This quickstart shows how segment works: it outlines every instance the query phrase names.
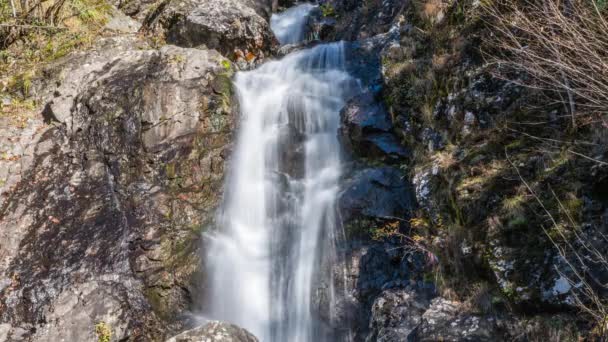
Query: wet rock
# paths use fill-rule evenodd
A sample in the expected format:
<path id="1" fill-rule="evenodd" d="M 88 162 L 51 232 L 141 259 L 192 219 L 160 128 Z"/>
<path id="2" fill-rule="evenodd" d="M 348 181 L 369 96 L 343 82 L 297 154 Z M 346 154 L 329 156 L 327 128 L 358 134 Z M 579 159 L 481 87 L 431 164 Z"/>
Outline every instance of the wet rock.
<path id="1" fill-rule="evenodd" d="M 350 100 L 341 112 L 341 116 L 342 124 L 340 130 L 340 138 L 346 148 L 359 157 L 374 159 L 380 159 L 388 162 L 402 160 L 409 157 L 410 153 L 399 141 L 391 131 L 393 126 L 388 113 L 382 104 L 376 101 L 371 93 L 367 92 Z"/>
<path id="2" fill-rule="evenodd" d="M 341 118 L 346 130 L 344 133 L 353 139 L 359 138 L 368 133 L 379 132 L 388 132 L 392 127 L 390 116 L 383 105 L 377 101 L 371 93 L 367 92 L 350 100 L 341 112 Z"/>
<path id="3" fill-rule="evenodd" d="M 363 143 L 360 144 L 360 155 L 369 157 L 380 156 L 384 156 L 386 162 L 402 162 L 412 155 L 397 139 L 393 134 L 384 133 L 382 134 L 372 134 L 366 137 Z M 367 146 L 369 148 L 365 150 Z"/>
<path id="4" fill-rule="evenodd" d="M 399 17 L 409 6 L 411 2 L 396 0 L 387 0 L 375 2 L 369 2 L 354 0 L 329 0 L 325 2 L 333 8 L 337 22 L 336 28 L 331 36 L 332 39 L 357 40 L 365 39 L 386 32 L 399 21 Z"/>
<path id="5" fill-rule="evenodd" d="M 210 322 L 197 328 L 186 331 L 167 340 L 166 342 L 204 342 L 208 341 L 221 342 L 258 342 L 258 339 L 246 330 L 235 325 L 223 322 L 215 321 Z"/>
<path id="6" fill-rule="evenodd" d="M 309 19 L 308 25 L 308 29 L 313 39 L 318 40 L 327 40 L 336 33 L 334 31 L 337 24 L 337 20 L 332 17 L 323 16 L 323 13 L 320 7 L 318 7 L 311 12 Z"/>
<path id="7" fill-rule="evenodd" d="M 170 2 L 165 5 L 161 5 L 158 10 L 148 15 L 144 24 L 145 29 L 166 35 L 167 41 L 173 44 L 186 47 L 204 47 L 208 49 L 215 49 L 233 61 L 242 61 L 247 65 L 255 61 L 259 62 L 275 50 L 277 43 L 270 29 L 267 19 L 259 15 L 254 8 L 249 7 L 254 1 L 228 0 L 219 0 L 203 1 L 189 0 L 178 2 Z"/>
<path id="8" fill-rule="evenodd" d="M 419 253 L 408 251 L 398 241 L 376 242 L 354 239 L 341 246 L 346 257 L 338 263 L 330 266 L 336 287 L 334 291 L 334 306 L 323 302 L 325 288 L 321 287 L 317 294 L 321 302 L 319 307 L 323 308 L 323 304 L 332 309 L 331 315 L 321 317 L 337 331 L 346 334 L 354 334 L 354 341 L 406 341 L 403 337 L 411 334 L 421 321 L 421 315 L 435 293 L 434 285 L 423 281 L 421 277 L 425 267 L 425 257 Z"/>
<path id="9" fill-rule="evenodd" d="M 412 189 L 410 184 L 401 172 L 395 168 L 386 166 L 378 168 L 368 168 L 355 172 L 349 179 L 345 181 L 344 189 L 339 197 L 338 204 L 343 220 L 346 224 L 350 219 L 371 218 L 405 218 L 415 206 Z"/>

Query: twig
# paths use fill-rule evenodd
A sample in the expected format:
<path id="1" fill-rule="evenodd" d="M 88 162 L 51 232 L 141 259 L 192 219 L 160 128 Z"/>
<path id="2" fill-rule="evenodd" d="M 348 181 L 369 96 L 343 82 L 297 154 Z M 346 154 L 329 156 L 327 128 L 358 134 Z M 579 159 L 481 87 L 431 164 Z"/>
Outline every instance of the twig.
<path id="1" fill-rule="evenodd" d="M 584 158 L 592 161 L 596 162 L 601 165 L 608 165 L 608 163 L 604 162 L 599 160 L 585 155 L 571 150 L 569 148 L 568 152 Z"/>
<path id="2" fill-rule="evenodd" d="M 560 140 L 548 138 L 544 138 L 532 135 L 509 127 L 506 127 L 506 129 L 526 136 L 533 139 L 544 141 L 548 141 L 562 144 L 569 143 L 581 145 L 595 146 L 599 145 L 594 143 L 583 141 L 576 141 L 571 142 Z"/>
<path id="3" fill-rule="evenodd" d="M 21 24 L 0 24 L 0 27 L 14 27 L 30 29 L 39 29 L 58 30 L 67 30 L 67 28 L 66 27 L 48 26 L 44 26 Z"/>
<path id="4" fill-rule="evenodd" d="M 16 18 L 17 14 L 16 16 L 16 9 L 14 4 L 14 0 L 10 0 L 10 2 L 12 10 L 13 17 Z"/>

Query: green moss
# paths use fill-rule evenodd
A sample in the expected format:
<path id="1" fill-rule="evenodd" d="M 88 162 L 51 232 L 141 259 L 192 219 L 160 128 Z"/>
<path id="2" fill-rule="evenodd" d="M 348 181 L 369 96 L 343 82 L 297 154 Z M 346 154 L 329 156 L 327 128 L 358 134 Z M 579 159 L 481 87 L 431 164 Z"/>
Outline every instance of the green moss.
<path id="1" fill-rule="evenodd" d="M 166 317 L 169 315 L 167 306 L 165 305 L 163 297 L 160 293 L 162 289 L 155 287 L 150 287 L 145 290 L 144 293 L 149 303 L 152 307 L 155 313 L 160 314 L 158 315 L 162 317 Z"/>
<path id="2" fill-rule="evenodd" d="M 567 164 L 570 159 L 571 155 L 566 151 L 564 150 L 559 153 L 555 158 L 553 158 L 550 166 L 544 170 L 546 176 L 549 176 L 563 166 Z"/>
<path id="3" fill-rule="evenodd" d="M 226 60 L 222 60 L 222 62 L 221 63 L 224 68 L 227 72 L 231 72 L 231 65 L 230 61 Z"/>
<path id="4" fill-rule="evenodd" d="M 575 221 L 579 221 L 582 215 L 583 201 L 581 198 L 577 198 L 574 194 L 571 194 L 569 198 L 563 201 L 562 202 L 563 208 L 566 212 L 567 216 Z"/>
<path id="5" fill-rule="evenodd" d="M 231 96 L 232 94 L 232 82 L 230 76 L 231 75 L 225 74 L 218 74 L 213 81 L 212 87 L 216 93 L 221 94 L 227 96 Z"/>
<path id="6" fill-rule="evenodd" d="M 176 64 L 180 65 L 184 63 L 186 58 L 182 55 L 181 54 L 171 55 L 169 62 L 172 64 Z"/>
<path id="7" fill-rule="evenodd" d="M 166 174 L 169 179 L 175 179 L 177 174 L 176 173 L 176 167 L 175 163 L 167 163 L 165 167 Z"/>
<path id="8" fill-rule="evenodd" d="M 512 229 L 516 229 L 523 228 L 527 227 L 528 223 L 526 216 L 522 215 L 516 215 L 515 217 L 511 218 L 508 222 L 507 226 Z"/>
<path id="9" fill-rule="evenodd" d="M 524 139 L 517 139 L 507 144 L 505 147 L 508 150 L 513 150 L 518 149 L 524 146 Z"/>
<path id="10" fill-rule="evenodd" d="M 364 219 L 356 220 L 350 223 L 344 227 L 345 233 L 347 239 L 360 238 L 369 238 L 373 232 L 375 225 L 375 221 Z"/>

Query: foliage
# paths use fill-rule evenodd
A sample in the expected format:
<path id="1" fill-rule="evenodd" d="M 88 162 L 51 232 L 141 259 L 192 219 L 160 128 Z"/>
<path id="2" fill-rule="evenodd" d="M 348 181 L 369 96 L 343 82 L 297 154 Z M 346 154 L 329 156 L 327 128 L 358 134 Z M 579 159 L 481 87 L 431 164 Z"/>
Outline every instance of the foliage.
<path id="1" fill-rule="evenodd" d="M 325 17 L 331 17 L 336 16 L 336 12 L 334 7 L 330 4 L 328 3 L 324 3 L 326 4 L 321 4 L 320 7 L 322 14 Z"/>
<path id="2" fill-rule="evenodd" d="M 231 65 L 229 61 L 227 60 L 222 60 L 221 65 L 222 63 L 222 65 L 226 71 L 230 71 L 231 69 Z"/>
<path id="3" fill-rule="evenodd" d="M 102 321 L 98 322 L 95 326 L 95 332 L 97 336 L 97 341 L 100 342 L 110 342 L 112 334 L 111 335 L 111 330 L 110 326 L 106 323 Z"/>

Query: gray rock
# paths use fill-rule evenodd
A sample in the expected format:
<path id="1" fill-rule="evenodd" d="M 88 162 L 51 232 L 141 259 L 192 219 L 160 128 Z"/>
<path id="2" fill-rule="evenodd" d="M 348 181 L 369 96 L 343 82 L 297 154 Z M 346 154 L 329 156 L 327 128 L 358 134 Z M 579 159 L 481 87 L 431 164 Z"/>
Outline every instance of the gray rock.
<path id="1" fill-rule="evenodd" d="M 246 330 L 235 325 L 224 322 L 212 321 L 204 325 L 188 331 L 184 332 L 169 339 L 165 342 L 205 342 L 209 341 L 218 342 L 258 342 L 258 339 Z"/>
<path id="2" fill-rule="evenodd" d="M 337 20 L 336 28 L 332 31 L 331 39 L 339 39 L 350 40 L 363 39 L 387 32 L 399 19 L 399 16 L 407 9 L 410 4 L 409 2 L 397 0 L 387 0 L 375 2 L 367 2 L 356 0 L 329 0 L 324 2 L 334 9 L 335 17 Z"/>
<path id="3" fill-rule="evenodd" d="M 353 139 L 357 138 L 366 133 L 377 132 L 389 132 L 393 126 L 389 114 L 384 106 L 379 102 L 374 99 L 373 94 L 367 92 L 350 100 L 341 112 L 341 117 L 343 124 L 347 126 L 346 134 Z"/>
<path id="4" fill-rule="evenodd" d="M 141 23 L 131 18 L 115 8 L 112 8 L 110 17 L 108 21 L 105 25 L 105 28 L 108 30 L 120 33 L 136 33 L 141 27 Z"/>
<path id="5" fill-rule="evenodd" d="M 72 54 L 45 69 L 46 80 L 37 86 L 49 125 L 39 130 L 40 123 L 32 126 L 33 132 L 21 135 L 32 137 L 31 145 L 18 145 L 20 156 L 30 156 L 17 181 L 4 192 L 0 222 L 1 242 L 0 279 L 8 279 L 1 286 L 2 308 L 0 318 L 9 340 L 56 341 L 96 341 L 95 326 L 102 322 L 116 340 L 139 337 L 145 340 L 158 340 L 181 326 L 176 313 L 190 307 L 199 265 L 200 230 L 211 225 L 223 183 L 224 165 L 230 146 L 235 119 L 231 102 L 230 72 L 225 65 L 226 60 L 218 52 L 169 46 L 156 51 L 132 36 L 100 40 L 93 50 Z"/>
<path id="6" fill-rule="evenodd" d="M 382 342 L 392 342 L 409 341 L 415 336 L 416 330 L 422 321 L 422 316 L 428 307 L 430 302 L 424 297 L 412 290 L 396 289 L 385 290 L 384 292 L 374 300 L 371 311 L 370 328 L 371 332 L 365 341 L 371 342 L 375 341 Z"/>
<path id="7" fill-rule="evenodd" d="M 234 61 L 242 60 L 247 63 L 258 62 L 268 56 L 275 50 L 277 43 L 270 29 L 267 19 L 261 16 L 252 8 L 248 6 L 255 2 L 238 0 L 210 0 L 204 1 L 188 0 L 177 2 L 170 2 L 155 12 L 149 15 L 144 23 L 145 28 L 166 35 L 167 41 L 173 44 L 186 47 L 204 47 L 217 50 L 225 56 Z"/>
<path id="8" fill-rule="evenodd" d="M 466 313 L 463 309 L 463 304 L 451 301 L 441 298 L 436 298 L 422 316 L 422 322 L 417 331 L 416 341 L 500 341 L 504 339 L 498 329 L 495 318 L 487 316 L 480 316 Z"/>
<path id="9" fill-rule="evenodd" d="M 356 156 L 366 158 L 383 160 L 387 162 L 398 161 L 402 161 L 410 156 L 410 152 L 403 146 L 392 132 L 393 126 L 388 112 L 380 102 L 375 100 L 373 94 L 366 92 L 349 101 L 340 113 L 342 124 L 340 130 L 340 138 L 344 146 Z"/>
<path id="10" fill-rule="evenodd" d="M 413 197 L 413 191 L 410 184 L 401 172 L 397 169 L 390 167 L 382 167 L 378 168 L 369 168 L 354 172 L 353 176 L 345 182 L 344 189 L 339 198 L 339 209 L 346 225 L 352 219 L 372 218 L 389 219 L 397 217 L 402 218 L 408 217 L 410 211 L 415 208 L 415 201 Z"/>

